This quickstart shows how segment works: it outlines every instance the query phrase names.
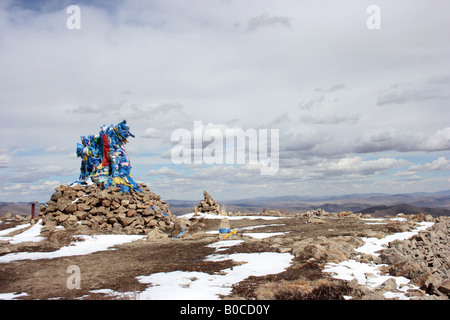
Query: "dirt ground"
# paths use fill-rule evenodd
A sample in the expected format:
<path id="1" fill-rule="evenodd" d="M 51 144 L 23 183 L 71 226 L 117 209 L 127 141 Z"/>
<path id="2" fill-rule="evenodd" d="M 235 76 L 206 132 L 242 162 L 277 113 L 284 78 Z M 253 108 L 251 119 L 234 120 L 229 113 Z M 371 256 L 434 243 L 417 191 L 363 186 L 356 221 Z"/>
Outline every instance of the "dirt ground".
<path id="1" fill-rule="evenodd" d="M 198 271 L 212 274 L 233 266 L 234 262 L 230 260 L 215 262 L 203 261 L 206 256 L 214 253 L 215 249 L 206 246 L 218 240 L 216 236 L 206 236 L 199 239 L 176 239 L 140 240 L 130 243 L 116 246 L 114 250 L 102 251 L 86 255 L 36 260 L 24 260 L 8 263 L 0 263 L 0 293 L 25 293 L 29 294 L 18 299 L 105 299 L 104 295 L 91 293 L 92 290 L 109 289 L 119 292 L 142 291 L 148 286 L 138 282 L 137 277 L 158 272 L 183 271 Z M 277 224 L 281 225 L 248 230 L 244 232 L 289 232 L 278 237 L 289 237 L 295 240 L 321 236 L 329 237 L 340 236 L 364 236 L 371 231 L 390 233 L 397 232 L 396 224 L 367 224 L 356 218 L 327 218 L 323 224 L 306 224 L 307 218 L 284 218 L 276 220 L 246 219 L 230 221 L 231 228 Z M 304 279 L 315 280 L 328 276 L 321 272 L 324 261 L 306 261 L 296 258 L 286 271 L 276 275 L 269 275 L 262 277 L 251 277 L 235 285 L 231 296 L 222 298 L 241 299 L 251 299 L 255 297 L 255 291 L 259 284 L 272 281 Z M 246 238 L 245 242 L 229 248 L 221 253 L 267 252 L 275 250 L 273 246 L 273 238 L 259 240 Z M 66 269 L 72 265 L 80 266 L 81 273 L 81 289 L 67 289 L 67 280 L 70 275 Z M 41 241 L 40 245 L 21 249 L 25 251 L 48 251 L 55 250 L 54 239 Z M 204 221 L 207 226 L 200 231 L 219 230 L 219 220 L 208 220 Z M 0 225 L 0 230 L 13 227 L 4 223 Z"/>

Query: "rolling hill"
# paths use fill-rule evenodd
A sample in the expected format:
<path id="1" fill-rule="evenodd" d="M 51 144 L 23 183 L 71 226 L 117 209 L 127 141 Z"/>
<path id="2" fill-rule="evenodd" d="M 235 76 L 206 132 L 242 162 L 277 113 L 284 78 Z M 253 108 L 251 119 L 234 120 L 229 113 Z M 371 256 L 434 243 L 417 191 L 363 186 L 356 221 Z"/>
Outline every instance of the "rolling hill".
<path id="1" fill-rule="evenodd" d="M 385 194 L 379 193 L 357 194 L 350 194 L 334 196 L 301 196 L 293 195 L 274 197 L 258 197 L 233 200 L 223 201 L 214 197 L 213 191 L 211 192 L 216 201 L 228 211 L 235 212 L 260 212 L 264 209 L 273 210 L 282 210 L 293 213 L 301 213 L 320 208 L 329 212 L 351 211 L 356 212 L 369 213 L 375 216 L 394 215 L 401 212 L 406 213 L 413 213 L 426 212 L 433 216 L 450 215 L 450 190 L 432 193 L 422 192 L 418 193 L 398 194 Z M 12 202 L 0 202 L 0 216 L 10 212 L 14 215 L 30 215 L 30 205 L 25 202 L 14 203 Z M 194 207 L 200 202 L 200 195 L 198 200 L 178 200 L 176 199 L 166 200 L 170 205 L 172 213 L 176 215 L 192 212 Z"/>
<path id="2" fill-rule="evenodd" d="M 443 215 L 450 215 L 450 190 L 446 190 L 434 193 L 420 192 L 422 193 L 392 194 L 373 193 L 365 194 L 350 194 L 335 196 L 293 196 L 267 197 L 259 197 L 225 201 L 220 201 L 220 199 L 215 199 L 220 205 L 225 206 L 227 211 L 256 212 L 260 212 L 264 209 L 275 210 L 282 210 L 294 213 L 307 211 L 320 208 L 329 212 L 350 211 L 357 212 L 370 213 L 376 215 L 390 215 L 400 213 L 411 213 L 426 212 L 434 216 Z M 171 205 L 171 209 L 174 214 L 179 214 L 192 212 L 194 206 L 198 204 L 199 200 L 177 200 L 174 199 L 166 201 Z"/>

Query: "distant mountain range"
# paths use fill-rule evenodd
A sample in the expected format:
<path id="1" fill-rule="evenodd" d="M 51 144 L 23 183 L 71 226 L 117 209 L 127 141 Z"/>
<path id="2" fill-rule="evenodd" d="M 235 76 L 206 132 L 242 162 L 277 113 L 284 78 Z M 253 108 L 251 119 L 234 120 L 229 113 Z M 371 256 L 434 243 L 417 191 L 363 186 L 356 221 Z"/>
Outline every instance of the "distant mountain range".
<path id="1" fill-rule="evenodd" d="M 225 206 L 227 211 L 256 212 L 260 212 L 264 209 L 273 210 L 282 210 L 294 213 L 307 211 L 320 208 L 329 212 L 351 211 L 356 212 L 369 213 L 375 216 L 392 215 L 402 212 L 406 214 L 411 213 L 425 212 L 435 216 L 446 215 L 450 215 L 450 190 L 447 190 L 433 193 L 421 192 L 402 194 L 387 194 L 379 193 L 357 194 L 350 194 L 335 196 L 291 196 L 269 197 L 259 197 L 228 201 L 220 201 L 220 199 L 215 199 L 220 205 Z M 198 201 L 184 200 L 166 200 L 170 205 L 173 213 L 178 214 L 192 212 L 194 206 L 198 205 Z"/>
<path id="2" fill-rule="evenodd" d="M 418 207 L 407 204 L 400 204 L 398 205 L 389 206 L 381 205 L 375 206 L 359 211 L 362 213 L 366 214 L 366 213 L 370 214 L 375 217 L 378 217 L 396 215 L 399 213 L 412 214 L 417 214 L 422 212 L 431 215 L 435 217 L 442 216 L 450 216 L 450 209 L 435 208 L 423 207 Z"/>
<path id="3" fill-rule="evenodd" d="M 31 215 L 31 205 L 26 202 L 0 202 L 0 216 L 4 215 L 9 212 L 13 214 L 14 215 Z M 39 212 L 39 209 L 40 208 L 36 207 L 36 216 Z"/>
<path id="4" fill-rule="evenodd" d="M 258 197 L 227 201 L 220 201 L 220 199 L 215 199 L 221 206 L 225 206 L 227 211 L 242 212 L 260 212 L 264 209 L 273 210 L 282 210 L 293 213 L 301 213 L 320 208 L 326 211 L 331 212 L 351 211 L 365 213 L 369 213 L 374 216 L 395 215 L 402 212 L 406 214 L 410 214 L 423 212 L 436 216 L 446 215 L 450 216 L 450 190 L 446 190 L 432 193 L 422 192 L 399 194 L 387 194 L 379 193 L 357 194 L 350 194 L 335 196 L 291 196 L 269 197 Z M 31 206 L 25 202 L 14 203 L 8 202 L 0 202 L 0 216 L 10 212 L 13 214 L 30 215 L 31 211 Z M 171 210 L 175 215 L 191 212 L 200 200 L 179 200 L 173 199 L 165 201 L 170 204 Z M 37 207 L 36 215 L 39 209 Z M 213 191 L 211 194 L 214 197 Z"/>

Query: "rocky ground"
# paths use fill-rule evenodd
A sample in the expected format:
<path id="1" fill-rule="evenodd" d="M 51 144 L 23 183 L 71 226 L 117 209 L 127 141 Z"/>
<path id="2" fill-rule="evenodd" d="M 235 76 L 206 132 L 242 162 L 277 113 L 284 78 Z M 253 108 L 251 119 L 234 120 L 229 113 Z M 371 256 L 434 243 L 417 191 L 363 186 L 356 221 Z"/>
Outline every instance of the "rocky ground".
<path id="1" fill-rule="evenodd" d="M 106 189 L 98 187 L 94 184 L 87 187 L 77 184 L 71 187 L 64 185 L 57 187 L 47 203 L 41 206 L 39 214 L 42 218 L 44 224 L 48 230 L 60 225 L 69 230 L 76 229 L 83 234 L 90 231 L 115 233 L 136 234 L 146 234 L 152 231 L 166 230 L 173 223 L 173 216 L 167 203 L 161 200 L 160 196 L 154 193 L 144 184 L 138 184 L 143 192 L 122 193 L 120 188 L 111 186 Z"/>
<path id="2" fill-rule="evenodd" d="M 376 288 L 369 288 L 356 282 L 338 279 L 323 271 L 327 264 L 350 260 L 379 264 L 385 274 L 408 276 L 418 288 L 408 290 L 407 296 L 412 299 L 448 299 L 449 289 L 449 250 L 448 243 L 450 222 L 448 218 L 435 218 L 423 215 L 407 215 L 401 220 L 386 219 L 383 223 L 375 224 L 366 220 L 367 216 L 345 212 L 341 213 L 311 212 L 301 215 L 294 215 L 271 212 L 266 212 L 250 219 L 229 220 L 230 228 L 239 230 L 230 238 L 246 240 L 239 244 L 225 249 L 222 253 L 287 252 L 294 256 L 291 264 L 284 272 L 257 277 L 252 276 L 234 285 L 230 295 L 220 297 L 224 299 L 321 299 L 386 299 L 385 292 L 397 290 L 398 284 L 390 282 L 384 283 Z M 206 261 L 205 257 L 214 253 L 214 248 L 207 245 L 217 242 L 221 219 L 206 219 L 201 216 L 190 218 L 173 217 L 173 228 L 182 226 L 184 231 L 179 238 L 170 238 L 171 230 L 150 234 L 140 240 L 116 246 L 114 250 L 101 251 L 85 255 L 35 260 L 23 260 L 7 263 L 0 263 L 0 293 L 28 293 L 22 299 L 122 299 L 120 292 L 145 291 L 146 285 L 138 281 L 137 277 L 159 272 L 184 271 L 196 271 L 213 274 L 237 265 L 234 260 Z M 77 240 L 77 229 L 58 229 L 45 232 L 43 241 L 12 244 L 5 240 L 0 241 L 0 256 L 21 252 L 47 252 L 54 251 Z M 413 229 L 417 222 L 425 220 L 435 222 L 434 226 L 409 240 L 392 242 L 378 257 L 354 251 L 364 244 L 363 238 L 383 238 L 388 235 Z M 67 267 L 76 264 L 82 271 L 81 289 L 67 289 Z M 12 217 L 1 219 L 0 232 L 24 222 Z M 255 233 L 275 233 L 272 237 L 258 239 L 249 235 Z M 116 295 L 111 297 L 94 291 L 107 288 L 115 291 Z M 267 216 L 279 216 L 278 220 L 262 220 Z"/>

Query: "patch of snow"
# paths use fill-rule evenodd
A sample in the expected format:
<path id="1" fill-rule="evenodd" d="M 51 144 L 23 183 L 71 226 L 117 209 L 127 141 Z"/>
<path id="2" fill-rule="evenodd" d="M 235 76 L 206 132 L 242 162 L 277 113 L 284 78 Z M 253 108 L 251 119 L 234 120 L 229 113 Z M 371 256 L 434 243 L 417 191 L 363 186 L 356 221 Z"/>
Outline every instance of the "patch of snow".
<path id="1" fill-rule="evenodd" d="M 371 225 L 380 225 L 387 224 L 387 222 L 366 222 L 366 224 Z"/>
<path id="2" fill-rule="evenodd" d="M 247 236 L 257 239 L 263 239 L 267 238 L 284 234 L 289 233 L 287 232 L 273 232 L 271 233 L 245 233 L 242 235 Z"/>
<path id="3" fill-rule="evenodd" d="M 356 249 L 356 251 L 377 256 L 379 255 L 377 251 L 384 249 L 389 243 L 395 240 L 404 240 L 408 239 L 417 234 L 421 231 L 425 230 L 430 227 L 435 223 L 433 222 L 420 222 L 418 227 L 411 231 L 402 232 L 389 235 L 384 238 L 380 239 L 371 237 L 371 238 L 362 237 L 361 239 L 366 243 L 364 245 Z"/>
<path id="4" fill-rule="evenodd" d="M 10 233 L 21 229 L 24 229 L 30 226 L 30 224 L 21 224 L 14 227 L 6 229 L 0 231 L 0 235 L 1 239 L 0 240 L 9 240 L 13 238 L 11 237 L 3 237 Z"/>
<path id="5" fill-rule="evenodd" d="M 44 237 L 40 237 L 40 233 L 43 226 L 42 224 L 42 220 L 38 220 L 40 221 L 36 223 L 28 229 L 23 232 L 16 235 L 10 240 L 10 243 L 15 244 L 28 241 L 37 242 L 44 240 Z"/>
<path id="6" fill-rule="evenodd" d="M 395 221 L 404 222 L 408 220 L 405 218 L 399 217 L 395 217 L 393 218 L 386 219 L 384 218 L 361 218 L 362 221 L 367 221 L 366 224 L 386 224 L 390 221 Z"/>
<path id="7" fill-rule="evenodd" d="M 395 221 L 404 222 L 408 220 L 405 218 L 399 217 L 395 217 L 397 218 L 391 218 L 389 219 Z"/>
<path id="8" fill-rule="evenodd" d="M 257 228 L 261 228 L 275 226 L 283 226 L 286 224 L 268 224 L 266 225 L 260 225 L 244 227 L 236 228 L 232 229 L 232 230 L 236 229 L 239 232 L 245 230 L 252 230 Z M 217 230 L 210 230 L 212 231 L 208 231 L 205 233 L 213 234 L 217 234 L 220 232 Z"/>
<path id="9" fill-rule="evenodd" d="M 0 300 L 11 300 L 15 299 L 19 297 L 25 296 L 29 296 L 28 295 L 27 293 L 20 293 L 18 294 L 14 292 L 15 293 L 0 293 Z"/>
<path id="10" fill-rule="evenodd" d="M 216 219 L 221 219 L 226 218 L 229 220 L 236 220 L 247 219 L 256 220 L 258 219 L 265 220 L 288 219 L 292 217 L 287 217 L 265 216 L 248 215 L 242 216 L 225 216 L 212 214 L 204 213 L 198 213 L 197 218 Z M 194 217 L 194 213 L 183 214 L 177 217 L 183 218 L 184 217 L 189 219 L 193 217 Z"/>
<path id="11" fill-rule="evenodd" d="M 374 289 L 382 284 L 389 279 L 393 278 L 396 282 L 400 292 L 391 293 L 394 294 L 401 299 L 409 299 L 406 295 L 408 289 L 413 288 L 419 289 L 418 287 L 411 285 L 409 279 L 401 276 L 399 277 L 387 275 L 383 275 L 379 269 L 379 267 L 384 265 L 377 265 L 373 263 L 363 263 L 353 260 L 350 260 L 339 263 L 328 263 L 324 268 L 323 272 L 332 273 L 333 277 L 339 279 L 350 281 L 356 279 L 358 283 Z"/>
<path id="12" fill-rule="evenodd" d="M 0 263 L 8 263 L 14 261 L 30 259 L 30 260 L 47 259 L 69 256 L 85 255 L 96 252 L 107 250 L 111 250 L 110 248 L 116 245 L 122 244 L 138 240 L 144 237 L 143 235 L 118 235 L 115 234 L 111 235 L 103 235 L 89 236 L 83 235 L 79 236 L 83 241 L 71 243 L 72 245 L 63 247 L 58 250 L 51 252 L 20 252 L 7 254 L 0 257 Z"/>
<path id="13" fill-rule="evenodd" d="M 366 221 L 383 221 L 386 219 L 382 218 L 362 218 L 359 220 Z"/>
<path id="14" fill-rule="evenodd" d="M 0 263 L 8 263 L 14 261 L 31 259 L 29 260 L 49 259 L 67 256 L 84 255 L 99 251 L 107 250 L 111 247 L 117 245 L 134 241 L 143 238 L 145 235 L 99 235 L 89 236 L 83 235 L 77 236 L 81 241 L 72 243 L 71 245 L 63 247 L 58 250 L 50 252 L 19 252 L 7 254 L 0 257 Z M 40 234 L 42 227 L 42 220 L 32 226 L 32 227 L 12 237 L 2 237 L 0 240 L 6 240 L 13 244 L 29 241 L 38 242 L 44 239 Z M 3 229 L 5 235 L 13 230 L 12 229 L 20 230 L 18 227 L 8 229 L 7 233 Z M 20 227 L 24 228 L 22 224 Z"/>
<path id="15" fill-rule="evenodd" d="M 383 294 L 386 299 L 390 299 L 397 298 L 400 300 L 409 300 L 409 297 L 405 296 L 405 292 L 386 292 Z"/>
<path id="16" fill-rule="evenodd" d="M 378 265 L 372 262 L 368 263 L 361 263 L 352 259 L 338 263 L 329 263 L 324 266 L 323 272 L 332 273 L 333 277 L 336 278 L 350 281 L 356 279 L 358 283 L 374 289 L 389 279 L 393 278 L 396 282 L 399 289 L 395 292 L 387 292 L 383 295 L 387 298 L 410 299 L 405 295 L 409 288 L 419 289 L 418 287 L 411 284 L 409 279 L 402 276 L 398 277 L 382 274 L 379 268 L 387 265 L 383 264 Z M 378 256 L 377 251 L 381 250 L 390 242 L 397 240 L 405 240 L 430 227 L 435 223 L 431 222 L 421 222 L 416 229 L 406 232 L 402 232 L 389 235 L 382 239 L 372 238 L 362 238 L 365 243 L 364 245 L 356 249 L 356 251 L 373 255 Z"/>
<path id="17" fill-rule="evenodd" d="M 209 247 L 216 248 L 216 251 L 221 251 L 225 250 L 230 247 L 241 244 L 245 240 L 221 240 L 223 241 L 218 241 L 210 244 L 206 246 Z"/>
<path id="18" fill-rule="evenodd" d="M 208 300 L 219 299 L 219 295 L 226 295 L 230 294 L 233 284 L 240 282 L 250 276 L 260 276 L 279 273 L 288 268 L 294 256 L 288 253 L 261 252 L 263 253 L 238 253 L 227 255 L 215 255 L 207 257 L 206 261 L 221 261 L 230 259 L 240 262 L 245 262 L 244 264 L 223 270 L 221 274 L 209 274 L 201 272 L 191 272 L 177 271 L 166 273 L 156 273 L 149 276 L 145 276 L 137 277 L 140 282 L 151 285 L 146 290 L 137 294 L 137 300 L 156 300 L 160 299 L 167 300 Z"/>
<path id="19" fill-rule="evenodd" d="M 362 218 L 359 220 L 366 221 L 365 224 L 373 225 L 382 224 L 386 224 L 388 223 L 385 219 L 381 218 Z"/>
<path id="20" fill-rule="evenodd" d="M 286 224 L 269 224 L 265 225 L 262 225 L 252 226 L 237 228 L 238 231 L 243 230 L 252 230 L 252 229 L 268 227 L 275 226 L 283 226 Z"/>
<path id="21" fill-rule="evenodd" d="M 92 290 L 89 292 L 94 293 L 104 294 L 108 297 L 113 297 L 125 298 L 135 299 L 133 298 L 137 295 L 136 294 L 135 292 L 120 292 L 110 289 L 99 289 L 97 290 Z M 82 299 L 90 296 L 88 295 L 86 295 L 82 297 L 80 298 Z"/>

